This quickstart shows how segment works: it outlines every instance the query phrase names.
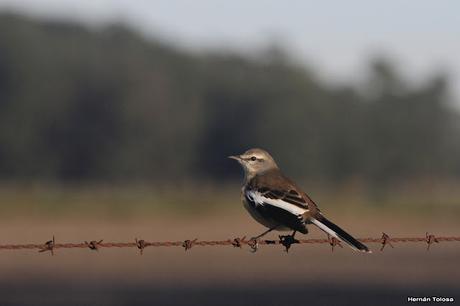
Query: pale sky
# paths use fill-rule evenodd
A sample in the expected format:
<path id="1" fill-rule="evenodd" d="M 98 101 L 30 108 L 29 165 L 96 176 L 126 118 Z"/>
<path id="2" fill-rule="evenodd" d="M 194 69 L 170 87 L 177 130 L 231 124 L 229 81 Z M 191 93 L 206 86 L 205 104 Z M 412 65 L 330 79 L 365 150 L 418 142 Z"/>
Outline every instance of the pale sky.
<path id="1" fill-rule="evenodd" d="M 82 21 L 96 26 L 119 20 L 125 21 L 147 34 L 164 38 L 178 45 L 193 49 L 212 48 L 230 48 L 238 50 L 250 51 L 262 48 L 274 41 L 281 42 L 289 52 L 312 67 L 323 79 L 334 82 L 347 81 L 360 82 L 367 63 L 373 55 L 384 54 L 395 60 L 400 70 L 415 83 L 421 82 L 432 72 L 447 71 L 451 77 L 454 96 L 460 106 L 460 1 L 393 0 L 381 1 L 360 0 L 332 1 L 226 0 L 156 0 L 0 0 L 0 10 L 11 9 L 33 15 Z"/>

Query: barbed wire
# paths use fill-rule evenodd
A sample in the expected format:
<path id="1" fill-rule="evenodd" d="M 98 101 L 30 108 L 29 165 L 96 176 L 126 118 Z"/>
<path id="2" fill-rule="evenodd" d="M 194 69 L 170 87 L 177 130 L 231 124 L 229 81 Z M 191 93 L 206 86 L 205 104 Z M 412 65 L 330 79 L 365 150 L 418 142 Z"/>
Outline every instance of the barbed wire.
<path id="1" fill-rule="evenodd" d="M 179 241 L 159 241 L 151 242 L 136 238 L 133 242 L 103 242 L 103 239 L 99 240 L 86 241 L 79 243 L 57 243 L 53 235 L 53 239 L 41 244 L 0 244 L 0 250 L 9 250 L 13 251 L 22 250 L 37 250 L 41 253 L 46 252 L 50 252 L 53 256 L 56 249 L 64 249 L 87 248 L 96 252 L 101 248 L 138 248 L 142 256 L 145 248 L 150 247 L 183 247 L 186 251 L 195 246 L 231 246 L 241 248 L 244 246 L 249 246 L 252 252 L 256 252 L 260 245 L 282 245 L 287 253 L 293 244 L 330 244 L 332 252 L 336 246 L 343 247 L 339 240 L 330 236 L 326 239 L 296 239 L 289 235 L 280 235 L 278 240 L 264 240 L 246 239 L 246 237 L 223 240 L 198 240 L 198 239 Z M 428 251 L 433 243 L 448 242 L 460 242 L 460 236 L 441 236 L 437 237 L 427 232 L 424 237 L 391 237 L 384 232 L 380 238 L 362 238 L 356 239 L 364 243 L 380 243 L 380 251 L 383 251 L 387 245 L 394 249 L 393 243 L 417 243 L 424 242 L 427 246 L 426 250 Z"/>

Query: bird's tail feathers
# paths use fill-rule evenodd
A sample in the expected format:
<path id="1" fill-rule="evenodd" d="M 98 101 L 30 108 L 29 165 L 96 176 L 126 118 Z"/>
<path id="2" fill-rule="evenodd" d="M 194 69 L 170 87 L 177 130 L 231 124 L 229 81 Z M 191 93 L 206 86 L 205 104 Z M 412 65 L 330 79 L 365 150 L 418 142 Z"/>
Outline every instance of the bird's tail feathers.
<path id="1" fill-rule="evenodd" d="M 321 214 L 315 218 L 311 218 L 311 222 L 317 226 L 322 230 L 331 236 L 336 238 L 346 243 L 353 249 L 361 252 L 372 253 L 372 251 L 368 249 L 368 247 L 357 240 L 338 226 L 326 218 Z"/>

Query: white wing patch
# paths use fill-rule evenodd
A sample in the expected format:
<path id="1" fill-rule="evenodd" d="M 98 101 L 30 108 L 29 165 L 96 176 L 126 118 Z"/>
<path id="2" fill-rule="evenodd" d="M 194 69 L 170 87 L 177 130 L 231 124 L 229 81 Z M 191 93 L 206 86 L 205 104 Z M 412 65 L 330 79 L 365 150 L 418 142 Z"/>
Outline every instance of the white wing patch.
<path id="1" fill-rule="evenodd" d="M 289 203 L 279 199 L 271 199 L 266 197 L 259 192 L 255 191 L 247 191 L 247 195 L 257 204 L 255 205 L 266 205 L 266 204 L 278 207 L 279 208 L 283 209 L 295 215 L 301 215 L 307 211 L 307 209 L 299 207 L 299 206 Z"/>

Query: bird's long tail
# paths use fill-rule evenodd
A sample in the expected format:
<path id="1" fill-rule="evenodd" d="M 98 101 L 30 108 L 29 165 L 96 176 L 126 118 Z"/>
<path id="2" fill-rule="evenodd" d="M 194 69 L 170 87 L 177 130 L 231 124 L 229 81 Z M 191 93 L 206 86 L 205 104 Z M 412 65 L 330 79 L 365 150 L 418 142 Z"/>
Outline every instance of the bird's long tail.
<path id="1" fill-rule="evenodd" d="M 316 218 L 311 218 L 311 222 L 317 226 L 322 230 L 328 234 L 346 243 L 353 249 L 361 252 L 372 253 L 367 246 L 363 244 L 354 238 L 338 226 L 329 220 L 321 214 L 317 214 Z"/>

